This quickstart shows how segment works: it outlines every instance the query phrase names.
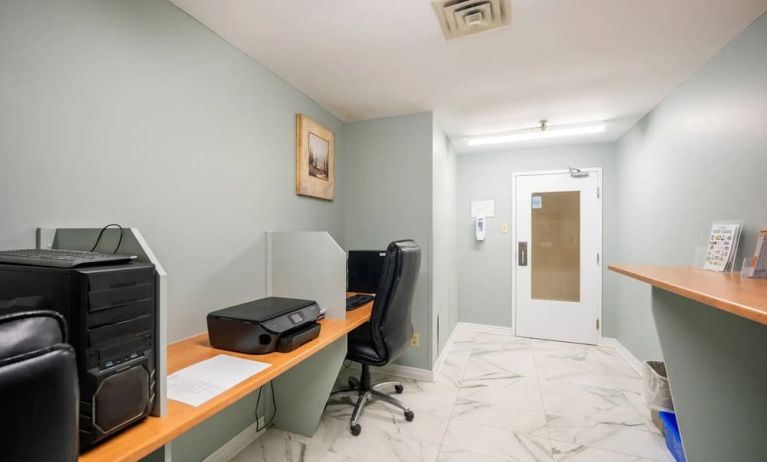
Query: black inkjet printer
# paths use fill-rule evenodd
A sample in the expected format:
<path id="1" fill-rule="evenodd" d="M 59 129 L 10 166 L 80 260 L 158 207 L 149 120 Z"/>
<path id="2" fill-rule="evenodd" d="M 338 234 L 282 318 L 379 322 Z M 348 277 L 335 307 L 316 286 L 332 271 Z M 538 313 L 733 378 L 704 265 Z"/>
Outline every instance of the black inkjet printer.
<path id="1" fill-rule="evenodd" d="M 212 312 L 207 315 L 207 321 L 209 340 L 212 347 L 248 354 L 266 354 L 274 351 L 289 352 L 319 336 L 321 326 L 318 322 L 321 315 L 320 306 L 314 301 L 276 297 L 269 297 L 249 302 Z"/>

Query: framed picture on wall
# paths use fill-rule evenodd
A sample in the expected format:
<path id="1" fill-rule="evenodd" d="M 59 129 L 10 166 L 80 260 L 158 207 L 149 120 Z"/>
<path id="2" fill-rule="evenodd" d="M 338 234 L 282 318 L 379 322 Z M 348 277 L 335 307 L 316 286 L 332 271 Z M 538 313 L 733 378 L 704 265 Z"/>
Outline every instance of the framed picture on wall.
<path id="1" fill-rule="evenodd" d="M 315 121 L 301 114 L 297 114 L 296 119 L 297 136 L 296 141 L 296 194 L 328 200 L 333 200 L 335 183 L 334 172 L 334 133 Z"/>

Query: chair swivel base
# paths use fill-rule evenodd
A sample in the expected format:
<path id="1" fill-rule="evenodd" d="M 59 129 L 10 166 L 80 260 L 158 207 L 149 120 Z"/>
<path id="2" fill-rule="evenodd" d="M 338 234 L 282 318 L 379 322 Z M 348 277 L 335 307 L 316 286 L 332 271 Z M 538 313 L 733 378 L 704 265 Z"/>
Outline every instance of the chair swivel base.
<path id="1" fill-rule="evenodd" d="M 385 382 L 371 385 L 370 366 L 363 364 L 360 380 L 353 377 L 349 378 L 349 387 L 333 392 L 330 396 L 347 395 L 357 393 L 358 397 L 350 420 L 350 430 L 353 436 L 358 436 L 361 432 L 361 426 L 359 423 L 360 418 L 365 405 L 374 400 L 380 400 L 396 407 L 403 411 L 406 421 L 411 422 L 414 418 L 414 413 L 408 406 L 397 399 L 378 390 L 384 387 L 393 386 L 397 394 L 401 394 L 404 389 L 403 385 L 398 382 Z"/>

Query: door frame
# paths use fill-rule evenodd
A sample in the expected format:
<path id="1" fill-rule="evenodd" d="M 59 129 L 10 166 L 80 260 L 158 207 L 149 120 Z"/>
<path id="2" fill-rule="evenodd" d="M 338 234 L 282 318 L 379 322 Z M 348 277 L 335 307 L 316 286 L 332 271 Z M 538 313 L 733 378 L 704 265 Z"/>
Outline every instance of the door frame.
<path id="1" fill-rule="evenodd" d="M 517 335 L 517 278 L 517 206 L 517 197 L 516 186 L 518 177 L 527 176 L 541 176 L 555 174 L 568 174 L 572 172 L 567 169 L 559 169 L 555 170 L 548 170 L 521 172 L 512 172 L 512 192 L 511 196 L 512 208 L 511 245 L 512 249 L 511 254 L 512 271 L 511 280 L 511 314 L 513 335 Z M 603 171 L 601 167 L 592 167 L 588 168 L 579 168 L 582 172 L 597 173 L 598 203 L 598 212 L 599 218 L 597 244 L 599 255 L 599 266 L 600 288 L 598 295 L 599 309 L 599 318 L 600 327 L 598 331 L 598 344 L 602 344 L 604 325 L 603 319 L 604 311 L 603 303 L 604 281 L 603 223 L 604 219 L 603 210 L 604 191 L 603 186 Z"/>

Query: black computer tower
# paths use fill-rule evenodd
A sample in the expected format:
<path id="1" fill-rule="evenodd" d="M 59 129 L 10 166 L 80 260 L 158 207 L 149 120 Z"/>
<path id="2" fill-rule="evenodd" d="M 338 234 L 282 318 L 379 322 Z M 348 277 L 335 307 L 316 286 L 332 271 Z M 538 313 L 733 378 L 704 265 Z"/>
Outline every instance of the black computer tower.
<path id="1" fill-rule="evenodd" d="M 155 337 L 155 269 L 151 263 L 131 263 L 66 269 L 17 265 L 0 265 L 0 300 L 10 300 L 22 297 L 34 297 L 37 307 L 59 311 L 68 323 L 68 342 L 75 348 L 80 389 L 80 450 L 84 451 L 101 441 L 149 415 L 155 401 Z"/>

